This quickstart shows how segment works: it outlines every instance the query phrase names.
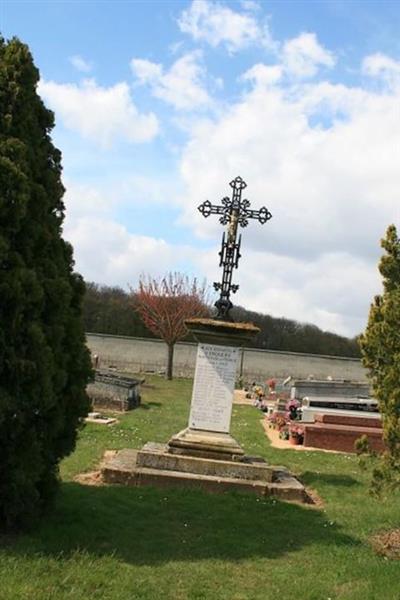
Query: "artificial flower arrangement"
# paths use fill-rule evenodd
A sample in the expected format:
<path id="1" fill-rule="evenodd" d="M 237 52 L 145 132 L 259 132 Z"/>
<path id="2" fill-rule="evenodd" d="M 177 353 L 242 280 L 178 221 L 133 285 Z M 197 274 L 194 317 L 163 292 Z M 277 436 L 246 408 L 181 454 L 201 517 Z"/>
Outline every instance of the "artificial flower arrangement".
<path id="1" fill-rule="evenodd" d="M 299 419 L 299 414 L 298 409 L 300 408 L 301 404 L 298 400 L 294 399 L 290 399 L 286 404 L 285 407 L 287 412 L 286 413 L 287 417 L 291 420 L 295 420 Z"/>
<path id="2" fill-rule="evenodd" d="M 291 443 L 295 445 L 299 445 L 303 444 L 304 438 L 304 427 L 303 427 L 299 425 L 292 424 L 290 425 L 289 426 L 289 439 Z"/>

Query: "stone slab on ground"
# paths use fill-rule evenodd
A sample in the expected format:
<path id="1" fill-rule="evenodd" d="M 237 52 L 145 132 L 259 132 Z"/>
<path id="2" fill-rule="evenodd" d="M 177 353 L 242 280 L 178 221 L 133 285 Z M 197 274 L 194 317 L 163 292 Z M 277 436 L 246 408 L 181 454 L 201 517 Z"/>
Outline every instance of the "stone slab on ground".
<path id="1" fill-rule="evenodd" d="M 225 475 L 214 475 L 186 472 L 182 470 L 171 470 L 138 465 L 138 454 L 142 452 L 142 457 L 146 452 L 128 449 L 123 449 L 112 455 L 108 454 L 104 459 L 101 468 L 102 478 L 105 483 L 116 483 L 133 486 L 148 485 L 158 487 L 180 487 L 200 489 L 210 492 L 240 491 L 255 494 L 259 496 L 273 496 L 280 499 L 305 503 L 310 501 L 303 485 L 282 467 L 269 467 L 272 473 L 269 477 L 273 480 L 259 479 L 245 479 L 239 476 L 233 477 Z M 174 465 L 180 468 L 188 464 L 185 462 L 179 463 L 179 461 Z M 205 473 L 211 467 L 204 467 Z M 235 475 L 240 475 L 238 470 Z"/>
<path id="2" fill-rule="evenodd" d="M 86 418 L 85 417 L 85 422 L 90 423 L 94 423 L 102 425 L 109 425 L 113 424 L 117 422 L 117 418 L 108 417 L 96 412 L 90 412 Z"/>

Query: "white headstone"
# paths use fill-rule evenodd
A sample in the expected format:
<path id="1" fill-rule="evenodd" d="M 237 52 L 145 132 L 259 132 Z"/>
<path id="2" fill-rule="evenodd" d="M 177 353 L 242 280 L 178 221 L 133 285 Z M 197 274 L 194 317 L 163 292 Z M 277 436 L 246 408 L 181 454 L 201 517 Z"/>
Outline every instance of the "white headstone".
<path id="1" fill-rule="evenodd" d="M 189 428 L 220 432 L 229 433 L 232 408 L 234 387 L 239 353 L 239 349 L 235 347 L 206 344 L 199 344 L 198 348 L 189 422 Z"/>

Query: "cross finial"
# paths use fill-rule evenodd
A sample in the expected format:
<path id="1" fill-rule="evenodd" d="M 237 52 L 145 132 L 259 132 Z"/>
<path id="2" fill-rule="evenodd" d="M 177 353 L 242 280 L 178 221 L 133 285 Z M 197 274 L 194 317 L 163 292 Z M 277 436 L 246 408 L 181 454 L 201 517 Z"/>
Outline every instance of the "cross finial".
<path id="1" fill-rule="evenodd" d="M 257 219 L 262 225 L 273 217 L 266 207 L 262 207 L 259 211 L 249 209 L 250 203 L 247 199 L 242 200 L 242 191 L 248 186 L 239 175 L 229 183 L 232 189 L 232 198 L 224 197 L 221 205 L 217 206 L 207 200 L 197 208 L 206 217 L 215 214 L 220 215 L 220 223 L 227 226 L 227 232 L 223 234 L 220 254 L 220 264 L 223 268 L 222 282 L 214 282 L 214 288 L 221 293 L 215 305 L 218 311 L 216 318 L 223 320 L 232 320 L 229 313 L 233 305 L 230 299 L 230 292 L 235 293 L 240 287 L 232 282 L 233 269 L 238 267 L 240 256 L 241 234 L 237 240 L 237 226 L 246 227 L 249 219 Z"/>
<path id="2" fill-rule="evenodd" d="M 234 189 L 238 190 L 242 190 L 246 188 L 248 186 L 247 185 L 243 179 L 239 176 L 232 180 L 229 185 Z"/>

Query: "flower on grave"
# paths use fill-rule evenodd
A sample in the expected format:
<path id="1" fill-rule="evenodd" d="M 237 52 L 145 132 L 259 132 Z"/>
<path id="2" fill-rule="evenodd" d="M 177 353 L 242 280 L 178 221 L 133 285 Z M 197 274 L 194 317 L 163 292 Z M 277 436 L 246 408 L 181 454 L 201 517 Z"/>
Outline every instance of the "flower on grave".
<path id="1" fill-rule="evenodd" d="M 277 429 L 280 430 L 286 426 L 287 422 L 286 418 L 282 415 L 278 415 L 277 414 L 275 423 Z"/>
<path id="2" fill-rule="evenodd" d="M 300 407 L 300 402 L 296 399 L 290 399 L 286 404 L 285 406 L 286 410 L 290 411 L 292 408 L 296 408 L 296 409 Z"/>
<path id="3" fill-rule="evenodd" d="M 291 425 L 290 428 L 290 435 L 294 437 L 302 437 L 304 434 L 304 427 L 299 425 Z"/>
<path id="4" fill-rule="evenodd" d="M 295 420 L 299 418 L 298 410 L 301 405 L 299 401 L 295 399 L 290 399 L 286 404 L 285 406 L 287 413 L 288 418 L 291 420 Z"/>

